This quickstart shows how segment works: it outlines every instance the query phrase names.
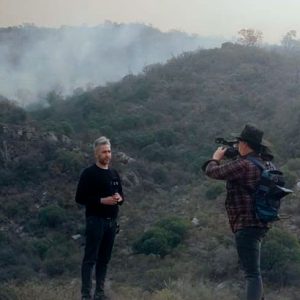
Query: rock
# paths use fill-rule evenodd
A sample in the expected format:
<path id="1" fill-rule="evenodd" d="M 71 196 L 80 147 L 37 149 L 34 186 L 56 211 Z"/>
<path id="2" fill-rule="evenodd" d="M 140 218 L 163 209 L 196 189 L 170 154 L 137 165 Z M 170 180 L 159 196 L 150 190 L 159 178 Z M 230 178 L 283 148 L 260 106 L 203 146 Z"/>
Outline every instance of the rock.
<path id="1" fill-rule="evenodd" d="M 226 287 L 226 283 L 224 282 L 222 282 L 218 284 L 216 288 L 219 289 L 217 290 L 224 289 Z"/>
<path id="2" fill-rule="evenodd" d="M 114 154 L 114 158 L 115 157 L 117 161 L 121 162 L 123 164 L 127 164 L 131 162 L 135 161 L 135 160 L 127 155 L 123 152 L 117 152 Z"/>
<path id="3" fill-rule="evenodd" d="M 81 238 L 81 235 L 79 234 L 75 234 L 77 235 L 72 235 L 72 238 L 73 240 L 77 240 Z"/>
<path id="4" fill-rule="evenodd" d="M 67 136 L 66 135 L 62 135 L 61 137 L 61 141 L 66 144 L 71 144 L 72 140 Z"/>
<path id="5" fill-rule="evenodd" d="M 56 143 L 58 142 L 58 139 L 56 135 L 52 132 L 48 132 L 45 137 L 49 142 Z"/>
<path id="6" fill-rule="evenodd" d="M 17 233 L 21 233 L 22 232 L 24 227 L 22 226 L 18 226 L 20 227 L 16 228 L 15 232 Z"/>
<path id="7" fill-rule="evenodd" d="M 194 217 L 191 222 L 192 222 L 193 225 L 198 226 L 199 225 L 199 221 L 198 218 Z"/>
<path id="8" fill-rule="evenodd" d="M 125 186 L 130 187 L 136 186 L 140 184 L 140 181 L 138 177 L 135 173 L 131 171 L 132 172 L 127 172 L 127 173 L 123 175 L 123 182 Z"/>

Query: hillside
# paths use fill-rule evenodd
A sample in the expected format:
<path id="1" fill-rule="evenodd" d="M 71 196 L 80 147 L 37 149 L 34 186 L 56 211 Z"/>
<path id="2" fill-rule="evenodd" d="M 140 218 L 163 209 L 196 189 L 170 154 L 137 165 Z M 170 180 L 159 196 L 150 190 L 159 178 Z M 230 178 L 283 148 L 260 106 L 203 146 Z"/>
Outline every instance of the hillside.
<path id="1" fill-rule="evenodd" d="M 78 280 L 83 229 L 83 212 L 74 203 L 74 194 L 80 170 L 93 161 L 91 144 L 94 139 L 103 134 L 111 138 L 115 155 L 113 164 L 122 173 L 127 201 L 122 208 L 120 220 L 122 230 L 117 240 L 109 276 L 110 293 L 117 299 L 195 299 L 201 295 L 202 299 L 236 299 L 242 292 L 242 277 L 238 270 L 233 239 L 228 226 L 223 205 L 225 184 L 206 179 L 200 171 L 201 163 L 209 157 L 215 147 L 214 140 L 217 136 L 229 137 L 232 132 L 239 133 L 246 122 L 253 123 L 264 129 L 267 140 L 271 143 L 276 162 L 285 172 L 290 187 L 294 187 L 296 193 L 283 203 L 282 212 L 290 217 L 276 224 L 263 245 L 263 273 L 266 281 L 267 295 L 271 299 L 296 299 L 299 292 L 298 282 L 300 274 L 300 214 L 299 193 L 295 185 L 299 178 L 300 152 L 299 142 L 300 86 L 298 80 L 296 58 L 272 51 L 224 43 L 223 48 L 186 53 L 170 60 L 164 65 L 158 64 L 149 66 L 139 75 L 127 75 L 119 82 L 64 98 L 59 92 L 53 92 L 46 97 L 50 107 L 27 113 L 4 99 L 0 102 L 1 182 L 1 226 L 0 239 L 3 246 L 0 252 L 1 278 L 4 282 L 16 281 L 20 283 L 17 287 L 5 286 L 7 293 L 23 294 L 30 288 L 33 293 L 38 293 L 45 278 L 65 283 L 65 287 L 55 292 L 47 285 L 48 300 L 68 290 L 67 298 L 72 299 L 71 293 L 77 293 L 73 280 Z M 163 224 L 169 224 L 185 232 L 177 247 L 156 249 L 154 254 L 147 255 L 134 251 L 133 246 L 148 229 L 154 228 L 156 232 L 164 229 Z M 31 286 L 31 282 L 23 284 L 30 277 L 40 281 Z"/>
<path id="2" fill-rule="evenodd" d="M 173 31 L 164 33 L 153 27 L 141 24 L 119 24 L 108 22 L 94 27 L 83 26 L 75 27 L 64 26 L 60 28 L 42 28 L 28 24 L 16 27 L 0 28 L 0 94 L 11 99 L 15 99 L 24 106 L 35 103 L 52 90 L 59 90 L 64 94 L 72 94 L 75 89 L 87 89 L 110 82 L 119 80 L 128 73 L 136 74 L 149 64 L 162 62 L 185 51 L 218 46 L 224 41 L 220 38 L 191 35 L 177 31 Z"/>

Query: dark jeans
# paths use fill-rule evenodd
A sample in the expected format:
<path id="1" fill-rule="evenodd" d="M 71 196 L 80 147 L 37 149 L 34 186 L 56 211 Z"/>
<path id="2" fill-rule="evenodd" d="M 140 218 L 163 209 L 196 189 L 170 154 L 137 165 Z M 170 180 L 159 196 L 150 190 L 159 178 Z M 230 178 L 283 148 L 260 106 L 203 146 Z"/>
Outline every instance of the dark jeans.
<path id="1" fill-rule="evenodd" d="M 263 286 L 260 268 L 261 239 L 265 236 L 267 229 L 255 227 L 249 227 L 237 231 L 235 234 L 236 245 L 238 254 L 242 269 L 244 270 L 247 284 L 246 291 L 246 300 L 259 300 L 263 299 Z"/>
<path id="2" fill-rule="evenodd" d="M 104 284 L 107 268 L 108 263 L 111 257 L 112 250 L 114 242 L 116 230 L 116 221 L 112 219 L 107 219 L 99 217 L 94 216 L 86 217 L 86 240 L 85 251 L 81 269 L 82 281 L 82 287 L 81 292 L 83 297 L 90 297 L 91 293 L 92 285 L 92 275 L 94 266 L 96 266 L 95 270 L 96 280 L 96 286 L 95 293 L 100 295 L 104 293 Z"/>

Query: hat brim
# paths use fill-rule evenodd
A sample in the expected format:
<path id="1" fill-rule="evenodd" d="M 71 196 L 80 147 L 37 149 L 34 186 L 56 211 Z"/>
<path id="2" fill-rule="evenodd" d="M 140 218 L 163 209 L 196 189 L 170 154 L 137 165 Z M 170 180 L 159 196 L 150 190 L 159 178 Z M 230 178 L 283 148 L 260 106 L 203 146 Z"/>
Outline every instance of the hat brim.
<path id="1" fill-rule="evenodd" d="M 261 146 L 268 147 L 268 148 L 272 147 L 272 144 L 267 140 L 263 138 L 261 143 L 258 145 L 256 146 Z M 234 132 L 236 133 L 230 133 L 230 136 L 235 139 L 238 140 L 242 140 L 246 142 L 247 142 L 247 141 L 241 138 L 240 135 L 241 134 Z M 251 141 L 248 142 L 251 143 Z"/>

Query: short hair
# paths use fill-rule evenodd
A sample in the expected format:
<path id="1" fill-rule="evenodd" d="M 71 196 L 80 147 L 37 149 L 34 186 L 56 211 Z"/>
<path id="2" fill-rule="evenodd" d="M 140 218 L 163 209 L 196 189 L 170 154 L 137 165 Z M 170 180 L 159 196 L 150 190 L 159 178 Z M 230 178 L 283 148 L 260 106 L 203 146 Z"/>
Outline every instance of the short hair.
<path id="1" fill-rule="evenodd" d="M 94 149 L 95 151 L 97 147 L 103 145 L 107 145 L 111 146 L 110 140 L 104 136 L 102 136 L 98 138 L 94 141 Z"/>

